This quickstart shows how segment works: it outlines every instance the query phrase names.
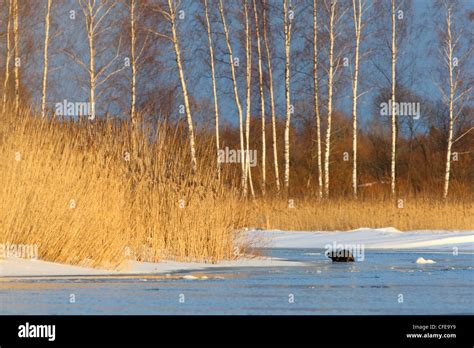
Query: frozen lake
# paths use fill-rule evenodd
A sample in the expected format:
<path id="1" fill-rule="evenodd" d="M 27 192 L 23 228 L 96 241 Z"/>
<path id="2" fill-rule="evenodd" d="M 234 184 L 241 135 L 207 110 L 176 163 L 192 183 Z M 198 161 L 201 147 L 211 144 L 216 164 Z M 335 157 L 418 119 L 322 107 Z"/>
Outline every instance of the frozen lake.
<path id="1" fill-rule="evenodd" d="M 329 315 L 342 314 L 474 314 L 474 254 L 454 254 L 448 252 L 365 250 L 365 261 L 353 263 L 333 263 L 325 258 L 323 249 L 267 249 L 260 252 L 265 255 L 306 262 L 305 266 L 293 267 L 229 268 L 173 274 L 167 277 L 146 275 L 72 279 L 67 277 L 52 279 L 40 278 L 0 282 L 0 314 L 63 314 L 67 315 L 78 314 L 262 314 L 270 315 L 287 314 Z M 426 259 L 433 259 L 437 263 L 420 265 L 415 262 L 420 255 Z"/>

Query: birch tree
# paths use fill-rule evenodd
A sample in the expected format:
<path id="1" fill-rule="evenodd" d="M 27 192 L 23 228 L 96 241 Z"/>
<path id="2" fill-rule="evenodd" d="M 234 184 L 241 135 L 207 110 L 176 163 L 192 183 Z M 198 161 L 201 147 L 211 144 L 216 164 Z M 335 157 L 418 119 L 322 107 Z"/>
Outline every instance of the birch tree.
<path id="1" fill-rule="evenodd" d="M 219 161 L 220 142 L 219 125 L 219 111 L 217 93 L 217 88 L 215 74 L 215 68 L 214 49 L 213 45 L 211 23 L 209 17 L 208 0 L 204 0 L 204 5 L 206 26 L 208 39 L 209 53 L 209 57 L 211 69 L 211 73 L 213 96 L 214 107 L 215 121 L 215 134 L 216 142 L 217 164 L 217 177 L 220 181 L 221 173 L 221 165 Z"/>
<path id="2" fill-rule="evenodd" d="M 391 66 L 392 82 L 392 89 L 391 100 L 392 104 L 391 113 L 391 190 L 392 196 L 395 196 L 396 190 L 396 158 L 397 136 L 397 127 L 396 102 L 396 56 L 397 52 L 396 43 L 396 13 L 395 0 L 391 0 L 392 39 L 391 52 L 392 62 Z"/>
<path id="3" fill-rule="evenodd" d="M 265 195 L 266 189 L 266 141 L 265 118 L 265 109 L 264 86 L 263 81 L 262 60 L 261 43 L 259 23 L 258 12 L 256 0 L 253 0 L 253 4 L 256 36 L 257 46 L 258 67 L 259 75 L 259 87 L 260 101 L 261 123 L 262 152 L 262 181 L 261 185 L 262 189 L 262 195 Z"/>
<path id="4" fill-rule="evenodd" d="M 41 114 L 43 118 L 46 114 L 46 99 L 47 89 L 48 67 L 48 51 L 50 36 L 49 37 L 50 24 L 50 20 L 51 6 L 52 0 L 47 0 L 47 5 L 45 19 L 45 37 L 44 41 L 43 64 L 43 72 L 42 89 L 42 93 Z"/>
<path id="5" fill-rule="evenodd" d="M 93 120 L 95 117 L 95 105 L 96 83 L 95 56 L 95 47 L 94 42 L 95 34 L 94 36 L 96 17 L 99 13 L 99 9 L 95 11 L 94 8 L 95 3 L 89 0 L 86 5 L 85 1 L 81 1 L 82 8 L 86 21 L 87 35 L 89 47 L 89 77 L 90 87 L 89 100 L 90 106 L 93 111 L 91 117 Z"/>
<path id="6" fill-rule="evenodd" d="M 415 74 L 411 70 L 417 64 L 416 54 L 412 53 L 403 55 L 403 40 L 407 38 L 410 22 L 416 16 L 412 15 L 408 15 L 412 5 L 412 1 L 394 0 L 384 2 L 371 2 L 376 9 L 376 14 L 379 18 L 378 24 L 381 26 L 373 32 L 373 37 L 377 37 L 381 48 L 372 53 L 387 62 L 387 66 L 379 65 L 377 60 L 372 59 L 373 67 L 381 74 L 374 74 L 373 83 L 381 89 L 385 88 L 382 81 L 386 81 L 390 87 L 384 101 L 389 106 L 385 116 L 388 116 L 389 142 L 387 154 L 388 158 L 388 167 L 390 178 L 387 182 L 390 186 L 390 194 L 394 198 L 397 192 L 398 164 L 398 138 L 399 134 L 403 134 L 403 124 L 410 122 L 407 118 L 400 118 L 398 114 L 398 99 L 402 96 L 398 95 L 404 85 L 413 85 L 415 81 L 411 80 Z M 416 31 L 410 30 L 410 37 L 416 40 L 413 35 L 418 35 Z M 389 13 L 391 18 L 387 23 Z M 403 60 L 398 58 L 403 56 Z M 384 52 L 389 54 L 385 56 Z"/>
<path id="7" fill-rule="evenodd" d="M 17 113 L 19 109 L 20 95 L 20 71 L 21 61 L 20 54 L 19 20 L 18 0 L 13 0 L 13 15 L 14 27 L 13 31 L 14 35 L 14 54 L 15 58 L 14 63 L 14 68 L 15 90 L 15 112 Z"/>
<path id="8" fill-rule="evenodd" d="M 267 65 L 269 84 L 270 107 L 271 111 L 272 133 L 272 140 L 274 164 L 274 169 L 275 181 L 277 192 L 280 192 L 279 165 L 278 162 L 278 152 L 277 139 L 276 124 L 275 105 L 273 83 L 273 76 L 271 60 L 271 56 L 268 37 L 267 36 L 267 20 L 266 16 L 267 6 L 266 0 L 263 0 L 263 37 L 264 41 L 267 60 Z"/>
<path id="9" fill-rule="evenodd" d="M 189 98 L 188 90 L 182 60 L 180 43 L 177 31 L 176 15 L 177 11 L 177 5 L 174 0 L 167 0 L 167 11 L 160 6 L 157 6 L 157 10 L 170 25 L 171 29 L 171 36 L 151 30 L 148 30 L 160 37 L 168 40 L 172 43 L 175 56 L 175 60 L 178 72 L 181 88 L 183 95 L 185 114 L 188 127 L 188 132 L 190 151 L 192 173 L 196 173 L 197 165 L 195 141 L 193 121 Z"/>
<path id="10" fill-rule="evenodd" d="M 125 69 L 125 64 L 121 67 L 114 69 L 114 65 L 120 57 L 120 52 L 121 42 L 118 43 L 116 53 L 113 57 L 107 56 L 107 62 L 103 64 L 98 63 L 97 59 L 99 55 L 97 51 L 97 41 L 101 35 L 107 31 L 107 25 L 111 25 L 111 23 L 105 23 L 107 18 L 116 5 L 116 2 L 105 0 L 98 1 L 94 0 L 78 0 L 79 5 L 83 13 L 88 45 L 88 60 L 84 60 L 80 56 L 69 50 L 63 52 L 79 65 L 88 75 L 87 89 L 89 97 L 89 108 L 90 112 L 89 119 L 94 121 L 96 114 L 96 102 L 105 89 L 98 91 L 103 85 L 113 77 Z"/>
<path id="11" fill-rule="evenodd" d="M 362 17 L 364 10 L 364 8 L 362 0 L 353 0 L 353 15 L 354 23 L 355 39 L 356 43 L 355 48 L 354 71 L 352 87 L 353 95 L 352 111 L 353 131 L 353 164 L 352 179 L 353 193 L 354 197 L 357 197 L 357 113 L 358 91 L 359 58 L 359 54 L 361 33 Z"/>
<path id="12" fill-rule="evenodd" d="M 90 116 L 93 120 L 95 117 L 96 95 L 96 83 L 95 56 L 95 34 L 94 36 L 96 16 L 97 16 L 99 12 L 99 8 L 96 12 L 94 8 L 95 3 L 89 0 L 87 4 L 85 2 L 81 2 L 83 10 L 86 20 L 87 33 L 88 37 L 89 53 L 89 76 L 90 88 L 89 101 L 91 110 L 93 110 Z"/>
<path id="13" fill-rule="evenodd" d="M 241 186 L 244 193 L 246 190 L 247 175 L 245 161 L 246 163 L 245 156 L 244 136 L 243 121 L 243 113 L 238 91 L 235 68 L 234 63 L 234 59 L 233 52 L 230 40 L 228 27 L 226 22 L 222 0 L 219 0 L 219 10 L 222 23 L 224 31 L 226 42 L 227 47 L 229 55 L 229 64 L 231 69 L 233 88 L 234 98 L 238 112 L 239 122 L 240 147 L 241 153 L 241 167 L 242 171 L 241 180 Z"/>
<path id="14" fill-rule="evenodd" d="M 252 196 L 254 196 L 254 192 L 252 180 L 249 155 L 250 153 L 250 128 L 251 106 L 251 90 L 252 68 L 252 63 L 251 38 L 249 18 L 248 0 L 244 0 L 245 31 L 245 37 L 246 67 L 246 103 L 245 134 L 246 141 L 245 164 L 245 171 L 244 196 L 248 195 L 247 194 L 247 187 L 249 183 Z"/>
<path id="15" fill-rule="evenodd" d="M 133 157 L 139 161 L 140 171 L 142 170 L 143 160 L 140 156 L 140 151 L 139 131 L 141 129 L 141 117 L 137 109 L 137 80 L 141 63 L 141 59 L 143 52 L 147 45 L 149 37 L 148 33 L 145 35 L 140 47 L 138 41 L 140 31 L 138 25 L 143 18 L 143 11 L 138 0 L 129 0 L 128 5 L 128 14 L 130 46 L 129 55 L 131 56 L 126 58 L 126 62 L 125 66 L 130 68 L 130 108 L 129 113 L 131 124 L 131 134 Z"/>
<path id="16" fill-rule="evenodd" d="M 449 76 L 449 125 L 447 147 L 446 159 L 445 176 L 444 183 L 443 198 L 446 199 L 448 194 L 449 189 L 449 185 L 451 170 L 451 157 L 453 138 L 453 127 L 454 123 L 453 110 L 454 88 L 453 73 L 453 55 L 454 45 L 453 36 L 451 30 L 451 7 L 448 7 L 446 17 L 446 32 L 445 51 Z"/>
<path id="17" fill-rule="evenodd" d="M 136 0 L 130 0 L 130 52 L 131 60 L 130 58 L 131 72 L 131 89 L 130 116 L 132 124 L 132 128 L 137 128 L 136 105 L 136 78 L 137 74 L 136 59 L 136 43 L 137 39 L 136 20 L 136 7 L 137 5 Z"/>
<path id="18" fill-rule="evenodd" d="M 173 44 L 178 71 L 183 95 L 186 117 L 188 125 L 189 143 L 190 146 L 191 162 L 193 173 L 195 173 L 197 168 L 197 164 L 196 155 L 193 122 L 188 93 L 187 86 L 182 63 L 180 46 L 178 37 L 177 33 L 176 22 L 176 5 L 174 4 L 174 0 L 168 0 L 168 7 L 169 11 L 168 13 L 162 12 L 169 21 L 171 25 L 172 37 L 171 39 Z"/>
<path id="19" fill-rule="evenodd" d="M 4 114 L 6 110 L 9 78 L 10 74 L 10 70 L 11 48 L 11 19 L 13 11 L 13 0 L 9 0 L 8 3 L 9 4 L 8 8 L 6 32 L 6 50 L 5 69 L 5 73 L 3 87 L 3 101 L 2 110 Z"/>
<path id="20" fill-rule="evenodd" d="M 329 19 L 329 61 L 328 84 L 327 118 L 327 124 L 325 144 L 325 155 L 324 170 L 325 176 L 324 180 L 325 192 L 325 196 L 329 197 L 329 178 L 330 173 L 329 169 L 330 153 L 331 137 L 332 115 L 333 90 L 334 76 L 334 49 L 335 33 L 334 28 L 335 24 L 336 8 L 337 0 L 331 0 L 330 4 Z"/>
<path id="21" fill-rule="evenodd" d="M 460 63 L 464 63 L 466 56 L 467 58 L 472 50 L 471 46 L 461 57 L 460 49 L 458 49 L 462 33 L 462 29 L 456 32 L 454 22 L 454 4 L 450 2 L 444 3 L 446 13 L 445 22 L 445 29 L 442 35 L 442 51 L 441 55 L 447 70 L 449 88 L 447 92 L 440 85 L 440 90 L 443 96 L 444 101 L 448 107 L 449 113 L 448 133 L 444 180 L 443 199 L 447 199 L 449 191 L 450 182 L 452 167 L 451 165 L 453 152 L 452 151 L 453 145 L 459 140 L 474 129 L 473 126 L 455 139 L 454 134 L 455 124 L 463 108 L 463 104 L 467 100 L 473 87 L 462 87 L 462 79 L 460 75 L 461 68 Z"/>
<path id="22" fill-rule="evenodd" d="M 323 183 L 322 160 L 321 137 L 321 121 L 319 105 L 319 98 L 318 65 L 318 27 L 317 12 L 318 14 L 317 5 L 317 0 L 313 0 L 313 81 L 314 87 L 313 91 L 314 105 L 314 113 L 316 120 L 316 135 L 317 155 L 318 177 L 318 193 L 320 199 L 323 195 Z"/>
<path id="23" fill-rule="evenodd" d="M 283 0 L 284 33 L 285 59 L 285 90 L 286 112 L 286 117 L 284 139 L 284 150 L 285 166 L 284 179 L 285 189 L 287 193 L 289 192 L 290 170 L 290 136 L 291 114 L 290 87 L 290 52 L 291 36 L 292 22 L 290 13 L 291 9 L 291 0 L 290 1 L 290 12 L 288 9 L 288 0 Z"/>

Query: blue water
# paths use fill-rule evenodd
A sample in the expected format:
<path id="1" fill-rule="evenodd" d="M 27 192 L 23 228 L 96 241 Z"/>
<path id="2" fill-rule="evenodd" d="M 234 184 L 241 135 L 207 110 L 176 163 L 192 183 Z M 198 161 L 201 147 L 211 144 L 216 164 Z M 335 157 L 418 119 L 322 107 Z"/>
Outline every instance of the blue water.
<path id="1" fill-rule="evenodd" d="M 353 263 L 333 263 L 324 257 L 324 250 L 306 249 L 275 249 L 262 252 L 268 255 L 307 263 L 300 267 L 280 267 L 216 269 L 209 271 L 185 272 L 189 274 L 205 275 L 210 279 L 204 280 L 131 278 L 121 277 L 102 279 L 50 279 L 18 280 L 0 283 L 0 314 L 223 314 L 307 314 L 311 315 L 360 314 L 474 314 L 474 254 L 460 254 L 456 256 L 450 253 L 365 251 L 365 261 Z M 414 262 L 419 256 L 436 260 L 435 264 L 418 265 Z M 73 294 L 76 303 L 70 302 Z"/>

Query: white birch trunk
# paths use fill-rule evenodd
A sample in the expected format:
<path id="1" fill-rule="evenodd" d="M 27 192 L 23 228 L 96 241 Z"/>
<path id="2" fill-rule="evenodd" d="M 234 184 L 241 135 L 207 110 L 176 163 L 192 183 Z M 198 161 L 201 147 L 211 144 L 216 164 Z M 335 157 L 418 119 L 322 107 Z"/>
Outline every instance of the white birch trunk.
<path id="1" fill-rule="evenodd" d="M 251 173 L 250 160 L 250 128 L 251 106 L 251 92 L 252 62 L 251 39 L 249 23 L 248 0 L 245 0 L 244 3 L 245 25 L 246 47 L 245 46 L 246 56 L 246 115 L 245 124 L 246 128 L 245 132 L 246 142 L 246 152 L 245 156 L 246 170 L 246 179 L 244 195 L 247 195 L 247 184 L 250 183 L 250 189 L 253 198 L 254 196 L 254 192 Z"/>
<path id="2" fill-rule="evenodd" d="M 356 0 L 353 0 L 354 24 L 356 42 L 355 55 L 353 83 L 353 106 L 352 110 L 353 126 L 353 168 L 352 179 L 353 193 L 354 197 L 357 197 L 357 129 L 357 112 L 358 90 L 359 57 L 360 40 L 361 30 L 362 6 L 362 0 L 357 0 L 357 6 L 356 4 Z"/>
<path id="3" fill-rule="evenodd" d="M 243 121 L 243 113 L 238 92 L 235 70 L 233 53 L 232 48 L 230 41 L 228 28 L 226 23 L 222 1 L 223 0 L 219 0 L 219 9 L 224 31 L 226 40 L 227 47 L 229 52 L 229 63 L 231 68 L 233 87 L 234 97 L 238 112 L 239 119 L 240 143 L 240 148 L 242 156 L 241 161 L 241 167 L 242 171 L 241 182 L 242 190 L 245 191 L 247 174 L 246 175 L 245 156 L 244 136 Z"/>
<path id="4" fill-rule="evenodd" d="M 451 166 L 451 162 L 453 139 L 454 118 L 453 109 L 454 97 L 454 93 L 453 68 L 453 38 L 451 30 L 451 10 L 448 6 L 447 21 L 446 19 L 447 29 L 447 57 L 449 73 L 449 82 L 450 86 L 449 97 L 449 128 L 447 148 L 446 161 L 445 176 L 444 183 L 443 198 L 446 199 L 448 195 L 449 189 Z"/>
<path id="5" fill-rule="evenodd" d="M 273 79 L 270 50 L 267 35 L 266 8 L 266 0 L 263 0 L 263 35 L 265 46 L 267 58 L 267 64 L 269 83 L 270 105 L 271 110 L 272 130 L 272 142 L 274 162 L 274 170 L 275 180 L 277 192 L 280 192 L 279 166 L 278 163 L 278 155 L 277 138 L 276 125 L 275 104 L 274 100 Z"/>
<path id="6" fill-rule="evenodd" d="M 140 157 L 138 132 L 140 127 L 139 128 L 138 115 L 136 109 L 136 90 L 137 68 L 137 57 L 136 44 L 137 40 L 136 21 L 136 16 L 137 0 L 130 0 L 130 50 L 131 82 L 130 108 L 131 130 L 132 150 L 134 159 L 136 160 L 140 167 L 140 171 L 143 169 L 142 166 L 143 165 L 142 160 Z"/>
<path id="7" fill-rule="evenodd" d="M 331 0 L 330 9 L 329 39 L 330 41 L 329 58 L 329 62 L 328 91 L 327 124 L 326 136 L 325 159 L 324 166 L 325 178 L 324 182 L 325 190 L 325 196 L 329 198 L 329 185 L 330 173 L 329 169 L 330 153 L 331 138 L 332 116 L 332 108 L 333 88 L 334 66 L 333 56 L 334 50 L 334 27 L 336 0 Z"/>
<path id="8" fill-rule="evenodd" d="M 188 125 L 189 142 L 190 146 L 191 162 L 191 166 L 194 174 L 195 172 L 196 174 L 197 166 L 194 133 L 192 116 L 191 111 L 188 94 L 186 81 L 184 75 L 184 71 L 182 65 L 181 55 L 179 43 L 176 28 L 176 24 L 175 20 L 176 16 L 175 9 L 173 4 L 173 0 L 168 0 L 168 4 L 171 24 L 172 34 L 172 38 L 176 59 L 177 66 L 182 89 L 185 107 L 186 117 Z"/>
<path id="9" fill-rule="evenodd" d="M 213 46 L 211 25 L 209 19 L 208 0 L 204 0 L 205 12 L 206 25 L 207 29 L 209 49 L 209 56 L 211 68 L 211 73 L 213 93 L 214 102 L 215 124 L 216 151 L 217 159 L 217 177 L 220 181 L 221 173 L 221 165 L 219 162 L 220 138 L 219 129 L 219 112 L 217 94 L 217 89 L 215 75 L 214 50 Z"/>
<path id="10" fill-rule="evenodd" d="M 131 0 L 130 5 L 130 22 L 131 30 L 130 34 L 131 44 L 130 48 L 131 62 L 131 104 L 130 115 L 133 128 L 137 126 L 136 111 L 136 77 L 137 73 L 136 64 L 136 37 L 137 39 L 136 30 L 136 0 Z"/>
<path id="11" fill-rule="evenodd" d="M 9 5 L 7 22 L 6 37 L 6 49 L 5 70 L 5 74 L 3 88 L 3 99 L 2 112 L 5 113 L 6 109 L 8 89 L 8 85 L 10 73 L 11 46 L 11 34 L 10 36 L 11 28 L 11 20 L 13 9 L 13 5 L 12 0 L 9 0 Z"/>
<path id="12" fill-rule="evenodd" d="M 255 27 L 257 43 L 258 68 L 259 74 L 259 86 L 261 114 L 261 127 L 262 149 L 262 184 L 261 182 L 262 190 L 262 195 L 265 195 L 266 191 L 266 140 L 265 117 L 265 108 L 264 87 L 263 80 L 262 61 L 261 44 L 259 22 L 257 5 L 256 0 L 253 0 L 253 4 L 255 21 Z"/>
<path id="13" fill-rule="evenodd" d="M 88 12 L 86 18 L 86 25 L 88 38 L 89 54 L 89 99 L 91 114 L 89 116 L 91 120 L 95 119 L 95 91 L 96 87 L 95 64 L 94 25 L 94 12 L 93 5 L 89 0 L 87 7 Z"/>
<path id="14" fill-rule="evenodd" d="M 391 146 L 391 192 L 392 196 L 395 196 L 396 190 L 396 156 L 397 134 L 397 118 L 395 106 L 396 100 L 395 92 L 396 90 L 396 28 L 395 23 L 396 19 L 395 8 L 395 0 L 391 0 L 392 12 L 392 74 L 392 94 L 391 98 L 392 106 L 391 115 L 392 113 L 391 120 L 392 143 Z"/>
<path id="15" fill-rule="evenodd" d="M 47 0 L 47 9 L 45 19 L 45 32 L 44 49 L 44 53 L 43 57 L 44 61 L 43 72 L 42 90 L 42 94 L 41 113 L 42 117 L 46 117 L 46 100 L 47 88 L 48 66 L 48 56 L 49 38 L 50 20 L 51 4 L 52 0 Z"/>
<path id="16" fill-rule="evenodd" d="M 285 89 L 286 111 L 286 117 L 284 137 L 284 156 L 285 162 L 284 181 L 285 189 L 287 194 L 289 193 L 290 171 L 290 137 L 291 115 L 290 87 L 290 55 L 291 33 L 291 21 L 288 17 L 287 0 L 283 0 L 284 31 L 285 51 Z"/>
<path id="17" fill-rule="evenodd" d="M 19 48 L 20 50 L 19 43 L 19 21 L 18 4 L 18 0 L 14 0 L 14 48 L 15 62 L 14 66 L 15 88 L 15 112 L 18 112 L 19 108 L 20 98 L 20 70 L 19 72 L 21 62 Z"/>
<path id="18" fill-rule="evenodd" d="M 317 33 L 318 30 L 317 25 L 317 0 L 314 0 L 313 3 L 313 75 L 314 91 L 313 89 L 314 97 L 314 112 L 316 120 L 316 132 L 317 154 L 318 178 L 318 193 L 320 200 L 323 195 L 323 182 L 322 161 L 321 138 L 321 123 L 319 105 L 319 98 L 318 73 L 317 69 L 318 63 Z"/>

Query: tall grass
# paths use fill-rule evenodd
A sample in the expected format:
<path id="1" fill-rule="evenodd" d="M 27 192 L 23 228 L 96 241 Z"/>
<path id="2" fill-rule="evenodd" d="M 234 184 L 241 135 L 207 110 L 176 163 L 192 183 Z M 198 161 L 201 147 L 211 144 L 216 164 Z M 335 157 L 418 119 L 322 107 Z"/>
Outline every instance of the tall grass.
<path id="1" fill-rule="evenodd" d="M 474 206 L 472 202 L 466 201 L 452 201 L 447 203 L 431 198 L 422 198 L 418 197 L 394 201 L 389 199 L 339 199 L 319 201 L 300 199 L 296 199 L 290 202 L 282 200 L 271 200 L 263 204 L 256 204 L 250 216 L 251 220 L 250 225 L 256 227 L 268 229 L 312 230 L 328 231 L 337 230 L 349 230 L 363 227 L 378 228 L 391 226 L 403 231 L 412 230 L 434 229 L 449 230 L 474 230 Z"/>
<path id="2" fill-rule="evenodd" d="M 128 259 L 156 262 L 165 259 L 188 260 L 213 262 L 237 257 L 235 231 L 244 226 L 293 230 L 346 230 L 361 227 L 379 227 L 392 226 L 402 230 L 419 229 L 472 229 L 474 212 L 472 201 L 444 203 L 434 199 L 406 198 L 401 208 L 397 202 L 384 199 L 334 199 L 320 201 L 316 199 L 298 198 L 291 202 L 283 196 L 269 195 L 265 198 L 243 200 L 238 193 L 239 165 L 225 165 L 220 183 L 215 176 L 215 151 L 212 139 L 202 140 L 198 148 L 198 170 L 194 174 L 190 172 L 190 162 L 185 132 L 181 132 L 179 126 L 172 127 L 164 125 L 149 128 L 133 138 L 127 121 L 97 120 L 93 122 L 51 119 L 43 119 L 33 116 L 31 110 L 24 110 L 18 115 L 8 112 L 0 117 L 0 243 L 37 244 L 40 259 L 73 264 L 112 268 L 118 266 Z"/>
<path id="3" fill-rule="evenodd" d="M 0 164 L 0 243 L 38 244 L 40 258 L 60 262 L 93 266 L 114 267 L 129 258 L 145 261 L 158 261 L 162 259 L 197 260 L 213 262 L 234 257 L 234 230 L 243 222 L 244 214 L 240 207 L 238 196 L 230 187 L 224 191 L 216 182 L 208 160 L 203 155 L 212 151 L 204 151 L 197 175 L 190 175 L 187 149 L 178 132 L 171 133 L 166 127 L 160 127 L 153 136 L 158 140 L 151 142 L 140 139 L 139 161 L 130 149 L 132 141 L 127 123 L 108 120 L 92 123 L 45 119 L 30 116 L 27 109 L 19 115 L 7 114 L 0 118 L 0 131 L 2 160 Z"/>

